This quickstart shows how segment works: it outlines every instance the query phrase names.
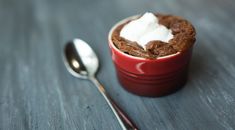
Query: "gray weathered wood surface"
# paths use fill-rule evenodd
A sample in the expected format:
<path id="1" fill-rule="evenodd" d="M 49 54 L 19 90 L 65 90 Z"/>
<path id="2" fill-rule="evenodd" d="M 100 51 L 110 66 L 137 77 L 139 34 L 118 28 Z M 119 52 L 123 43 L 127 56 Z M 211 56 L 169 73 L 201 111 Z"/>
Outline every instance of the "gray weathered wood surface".
<path id="1" fill-rule="evenodd" d="M 225 129 L 230 130 L 235 129 L 235 0 L 157 0 L 100 0 L 0 0 L 0 129 L 3 130 L 71 130 L 75 129 L 80 130 L 120 130 L 120 127 L 111 111 L 102 97 L 91 83 L 87 81 L 74 78 L 68 73 L 63 64 L 61 55 L 63 47 L 66 41 L 75 37 L 79 37 L 90 43 L 96 52 L 100 59 L 101 68 L 97 76 L 112 96 L 136 123 L 141 130 L 169 130 L 173 129 L 182 130 L 210 129 L 217 130 L 221 130 Z M 112 63 L 107 43 L 107 34 L 112 25 L 125 17 L 140 13 L 143 13 L 147 11 L 169 13 L 182 16 L 188 19 L 195 25 L 198 34 L 192 61 L 190 67 L 189 80 L 185 87 L 179 91 L 171 95 L 159 98 L 149 98 L 136 96 L 129 93 L 122 89 L 116 78 L 114 67 Z"/>

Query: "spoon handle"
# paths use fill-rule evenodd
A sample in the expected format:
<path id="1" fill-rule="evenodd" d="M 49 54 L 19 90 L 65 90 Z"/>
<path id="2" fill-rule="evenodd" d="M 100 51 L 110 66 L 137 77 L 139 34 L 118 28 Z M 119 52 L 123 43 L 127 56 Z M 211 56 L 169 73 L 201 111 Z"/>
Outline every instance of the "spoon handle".
<path id="1" fill-rule="evenodd" d="M 123 111 L 106 92 L 104 88 L 95 77 L 91 77 L 90 79 L 96 86 L 103 96 L 107 102 L 109 106 L 115 115 L 117 119 L 123 130 L 138 130 L 138 128 L 136 126 L 130 119 Z"/>

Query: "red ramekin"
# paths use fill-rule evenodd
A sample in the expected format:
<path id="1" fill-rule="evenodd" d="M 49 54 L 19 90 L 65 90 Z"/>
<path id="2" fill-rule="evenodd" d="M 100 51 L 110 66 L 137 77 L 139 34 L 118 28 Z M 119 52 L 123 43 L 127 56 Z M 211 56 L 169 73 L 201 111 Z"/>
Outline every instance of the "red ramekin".
<path id="1" fill-rule="evenodd" d="M 119 22 L 113 26 L 109 33 L 108 38 L 109 45 L 111 52 L 113 63 L 114 63 L 118 79 L 122 86 L 128 91 L 141 96 L 151 96 L 149 97 L 163 96 L 174 92 L 180 88 L 185 84 L 187 80 L 187 76 L 188 68 L 192 53 L 192 48 L 190 48 L 184 52 L 178 52 L 178 53 L 158 58 L 153 60 L 132 56 L 124 53 L 117 48 L 113 43 L 111 39 L 112 34 L 115 28 L 124 23 L 139 16 L 133 16 L 125 19 Z"/>

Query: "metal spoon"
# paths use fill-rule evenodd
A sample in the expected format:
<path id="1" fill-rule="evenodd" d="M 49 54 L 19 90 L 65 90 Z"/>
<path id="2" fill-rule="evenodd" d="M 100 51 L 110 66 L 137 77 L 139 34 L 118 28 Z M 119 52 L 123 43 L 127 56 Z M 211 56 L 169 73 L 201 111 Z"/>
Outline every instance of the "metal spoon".
<path id="1" fill-rule="evenodd" d="M 71 74 L 76 77 L 83 79 L 87 79 L 91 81 L 97 87 L 99 91 L 105 99 L 117 119 L 123 130 L 137 130 L 137 128 L 127 116 L 117 105 L 111 98 L 107 93 L 104 88 L 95 77 L 95 74 L 97 70 L 99 65 L 98 63 L 98 59 L 96 55 L 90 46 L 84 41 L 80 39 L 75 39 L 69 42 L 68 42 L 64 49 L 64 62 L 66 67 Z"/>

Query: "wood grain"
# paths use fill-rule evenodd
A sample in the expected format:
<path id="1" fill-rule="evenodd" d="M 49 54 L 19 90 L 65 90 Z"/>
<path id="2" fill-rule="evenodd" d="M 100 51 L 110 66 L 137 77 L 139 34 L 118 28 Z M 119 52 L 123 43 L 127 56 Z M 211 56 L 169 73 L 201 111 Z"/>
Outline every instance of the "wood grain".
<path id="1" fill-rule="evenodd" d="M 65 68 L 62 61 L 62 53 L 63 47 L 68 40 L 77 37 L 81 38 L 88 42 L 93 47 L 100 59 L 101 66 L 97 75 L 100 80 L 114 99 L 136 123 L 141 130 L 189 130 L 206 129 L 220 130 L 224 129 L 229 130 L 235 129 L 235 50 L 235 26 L 234 22 L 235 4 L 234 0 L 179 0 L 175 1 L 169 0 L 150 0 L 146 1 L 142 0 L 118 0 L 114 1 L 106 0 L 20 0 L 0 0 L 0 129 L 3 130 L 78 130 L 120 130 L 120 127 L 114 116 L 105 101 L 92 84 L 87 81 L 77 79 L 70 75 Z M 192 60 L 190 67 L 189 80 L 183 89 L 171 95 L 159 98 L 150 98 L 135 96 L 122 89 L 117 80 L 111 58 L 107 43 L 107 35 L 109 30 L 115 23 L 124 18 L 135 14 L 147 12 L 146 11 L 169 13 L 185 17 L 193 23 L 197 30 L 197 39 Z"/>

